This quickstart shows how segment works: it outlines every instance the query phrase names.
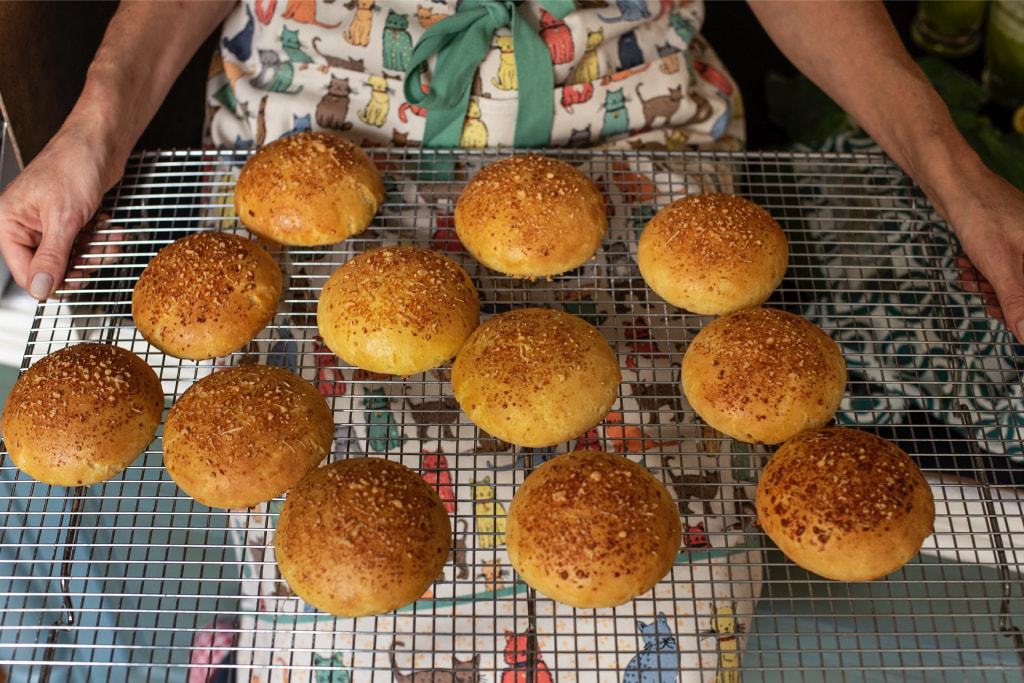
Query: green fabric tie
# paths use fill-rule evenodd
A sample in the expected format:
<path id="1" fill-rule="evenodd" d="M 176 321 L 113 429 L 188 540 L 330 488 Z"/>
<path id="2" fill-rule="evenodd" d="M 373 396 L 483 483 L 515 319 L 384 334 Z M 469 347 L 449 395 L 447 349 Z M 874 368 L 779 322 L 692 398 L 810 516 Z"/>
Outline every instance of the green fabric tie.
<path id="1" fill-rule="evenodd" d="M 491 48 L 492 37 L 496 29 L 511 25 L 515 63 L 518 77 L 519 95 L 514 141 L 516 147 L 543 147 L 549 145 L 554 104 L 553 68 L 549 48 L 516 9 L 516 2 L 479 0 L 462 0 L 456 13 L 430 26 L 414 47 L 404 83 L 405 101 L 427 110 L 422 146 L 426 148 L 458 148 L 470 97 L 473 75 Z M 573 9 L 573 0 L 550 0 L 541 4 L 557 18 L 561 19 Z M 421 76 L 428 58 L 436 53 L 437 59 L 429 91 L 426 95 L 421 88 Z"/>

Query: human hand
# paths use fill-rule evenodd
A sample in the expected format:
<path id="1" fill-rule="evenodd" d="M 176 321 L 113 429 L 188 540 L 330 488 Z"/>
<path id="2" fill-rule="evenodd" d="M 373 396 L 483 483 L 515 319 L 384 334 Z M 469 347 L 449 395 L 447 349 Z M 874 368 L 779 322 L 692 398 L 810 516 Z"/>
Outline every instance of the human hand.
<path id="1" fill-rule="evenodd" d="M 1021 343 L 1024 343 L 1024 194 L 1004 179 L 992 173 L 981 181 L 970 184 L 971 196 L 948 207 L 948 219 L 957 234 L 964 253 L 956 262 L 961 269 L 959 283 L 965 290 L 980 293 L 983 297 L 985 310 L 994 317 L 1001 318 Z M 974 272 L 975 267 L 980 278 Z"/>
<path id="2" fill-rule="evenodd" d="M 115 179 L 104 162 L 106 155 L 89 142 L 86 136 L 72 129 L 61 129 L 39 154 L 10 184 L 0 196 L 0 250 L 17 284 L 27 290 L 33 297 L 41 300 L 49 297 L 64 279 L 70 253 L 77 233 L 89 223 L 97 209 L 104 193 Z"/>

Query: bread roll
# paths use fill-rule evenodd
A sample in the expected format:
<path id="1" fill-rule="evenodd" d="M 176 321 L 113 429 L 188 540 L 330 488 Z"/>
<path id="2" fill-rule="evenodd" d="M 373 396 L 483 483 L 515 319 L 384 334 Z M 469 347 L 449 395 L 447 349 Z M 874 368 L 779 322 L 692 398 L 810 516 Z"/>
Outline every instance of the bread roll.
<path id="1" fill-rule="evenodd" d="M 418 600 L 439 576 L 450 552 L 452 531 L 448 515 L 438 494 L 415 472 L 397 462 L 376 458 L 357 458 L 337 461 L 314 470 L 288 495 L 279 517 L 274 538 L 277 566 L 293 592 L 316 608 L 340 617 L 368 616 L 392 611 Z"/>
<path id="2" fill-rule="evenodd" d="M 474 285 L 466 272 L 452 260 L 438 253 L 416 246 L 378 247 L 354 257 L 335 271 L 322 289 L 317 310 L 319 332 L 325 343 L 339 358 L 356 367 L 378 373 L 408 376 L 437 367 L 452 358 L 479 322 L 480 302 Z"/>
<path id="3" fill-rule="evenodd" d="M 523 154 L 509 157 L 485 166 L 471 179 L 458 198 L 454 215 L 457 234 L 466 250 L 486 267 L 507 275 L 527 277 L 549 277 L 574 269 L 592 258 L 599 246 L 607 228 L 607 218 L 603 198 L 592 180 L 576 168 L 565 162 L 535 154 Z"/>
<path id="4" fill-rule="evenodd" d="M 650 288 L 670 304 L 698 314 L 718 315 L 761 304 L 766 301 L 782 281 L 788 263 L 788 242 L 782 228 L 764 209 L 753 202 L 734 195 L 713 193 L 686 196 L 661 209 L 645 226 L 638 243 L 637 261 L 641 274 Z"/>
<path id="5" fill-rule="evenodd" d="M 143 271 L 133 290 L 132 315 L 140 334 L 150 343 L 168 355 L 183 359 L 202 360 L 223 356 L 238 350 L 254 338 L 273 318 L 281 295 L 282 281 L 281 271 L 270 255 L 257 242 L 229 233 L 207 231 L 186 236 L 161 249 Z"/>
<path id="6" fill-rule="evenodd" d="M 564 442 L 590 430 L 604 419 L 617 397 L 621 375 L 616 357 L 600 332 L 584 320 L 565 312 L 529 307 L 500 314 L 482 323 L 460 350 L 452 367 L 451 380 L 454 397 L 470 420 L 487 433 L 507 442 L 526 447 L 546 447 Z"/>
<path id="7" fill-rule="evenodd" d="M 383 179 L 367 153 L 352 142 L 333 134 L 314 132 L 303 132 L 281 138 L 262 147 L 251 156 L 239 174 L 234 193 L 235 210 L 242 224 L 254 234 L 280 244 L 296 246 L 312 246 L 333 244 L 363 232 L 369 225 L 384 197 Z"/>
<path id="8" fill-rule="evenodd" d="M 816 325 L 796 315 L 784 311 L 759 307 L 740 310 L 715 319 L 701 330 L 686 349 L 681 366 L 682 389 L 693 409 L 708 425 L 738 440 L 751 443 L 779 444 L 806 430 L 822 426 L 832 419 L 845 391 L 847 378 L 845 361 L 836 343 Z"/>
<path id="9" fill-rule="evenodd" d="M 506 544 L 510 563 L 526 583 L 549 598 L 580 609 L 618 606 L 650 591 L 671 569 L 681 545 L 681 522 L 677 506 L 663 484 L 640 465 L 623 456 L 597 451 L 579 451 L 556 456 L 531 473 L 515 494 L 508 513 Z"/>
<path id="10" fill-rule="evenodd" d="M 824 577 L 844 581 L 874 580 L 900 568 L 918 552 L 924 540 L 932 533 L 935 513 L 932 491 L 916 463 L 901 448 L 874 434 L 851 428 L 823 428 L 805 432 L 783 444 L 769 460 L 759 480 L 756 497 L 758 520 L 765 532 L 792 561 L 807 570 Z"/>
<path id="11" fill-rule="evenodd" d="M 199 380 L 181 395 L 168 412 L 163 436 L 164 464 L 169 474 L 179 487 L 198 502 L 213 508 L 247 508 L 269 500 L 287 491 L 329 454 L 333 441 L 334 428 L 333 415 L 326 401 L 309 382 L 283 368 L 260 365 L 244 365 L 220 370 Z"/>
<path id="12" fill-rule="evenodd" d="M 7 396 L 0 422 L 0 430 L 12 460 L 19 469 L 42 483 L 64 486 L 86 486 L 110 479 L 127 467 L 154 439 L 164 409 L 164 396 L 158 376 L 146 362 L 127 349 L 100 343 L 83 343 L 56 351 L 37 361 L 20 376 Z"/>

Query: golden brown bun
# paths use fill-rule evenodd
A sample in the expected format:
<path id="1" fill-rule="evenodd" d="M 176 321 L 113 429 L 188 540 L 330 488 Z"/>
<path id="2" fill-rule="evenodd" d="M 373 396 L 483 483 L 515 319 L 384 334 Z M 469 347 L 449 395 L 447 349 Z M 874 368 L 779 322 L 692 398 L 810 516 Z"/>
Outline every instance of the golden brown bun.
<path id="1" fill-rule="evenodd" d="M 20 376 L 7 396 L 0 422 L 0 430 L 12 460 L 19 469 L 40 482 L 63 486 L 86 486 L 112 478 L 133 461 L 153 441 L 163 413 L 164 397 L 160 381 L 154 370 L 138 356 L 124 348 L 100 343 L 83 343 L 54 352 L 36 362 Z"/>
<path id="2" fill-rule="evenodd" d="M 441 573 L 450 551 L 452 534 L 450 521 L 441 499 L 420 475 L 398 462 L 366 457 L 337 461 L 314 470 L 289 493 L 279 517 L 274 540 L 277 563 L 282 577 L 299 597 L 316 608 L 340 617 L 356 617 L 380 614 L 396 610 L 420 598 Z"/>
<path id="3" fill-rule="evenodd" d="M 552 458 L 530 474 L 515 494 L 508 513 L 506 544 L 510 563 L 527 584 L 551 599 L 579 608 L 614 607 L 650 591 L 671 569 L 681 545 L 681 522 L 677 507 L 664 485 L 640 465 L 623 456 L 599 451 L 577 451 Z"/>
<path id="4" fill-rule="evenodd" d="M 738 440 L 751 443 L 778 444 L 806 430 L 822 426 L 832 419 L 845 391 L 847 377 L 845 361 L 836 343 L 816 325 L 796 315 L 780 310 L 759 307 L 740 310 L 723 316 L 706 325 L 691 342 L 684 355 L 681 368 L 682 389 L 692 408 L 708 425 Z"/>
<path id="5" fill-rule="evenodd" d="M 607 218 L 602 197 L 592 180 L 576 168 L 562 161 L 534 154 L 509 157 L 485 166 L 467 184 L 457 201 L 454 217 L 457 234 L 466 250 L 486 267 L 507 275 L 530 277 L 548 277 L 574 269 L 593 257 L 607 229 Z"/>
<path id="6" fill-rule="evenodd" d="M 322 289 L 317 310 L 319 332 L 325 343 L 339 358 L 356 367 L 378 373 L 408 376 L 437 367 L 452 358 L 479 322 L 480 303 L 474 284 L 462 268 L 444 255 L 416 246 L 378 247 L 354 257 L 335 271 Z"/>
<path id="7" fill-rule="evenodd" d="M 357 145 L 336 135 L 316 132 L 304 132 L 278 139 L 257 150 L 246 163 L 238 177 L 234 197 L 236 213 L 244 226 L 256 235 L 281 244 L 296 246 L 311 246 L 333 244 L 363 232 L 371 222 L 384 196 L 383 182 L 380 173 L 368 155 Z"/>
<path id="8" fill-rule="evenodd" d="M 504 441 L 526 447 L 546 447 L 565 442 L 590 430 L 604 419 L 617 397 L 621 375 L 616 357 L 600 332 L 584 320 L 565 312 L 529 307 L 500 314 L 482 323 L 460 350 L 452 367 L 451 380 L 454 397 L 470 420 L 484 431 Z"/>
<path id="9" fill-rule="evenodd" d="M 202 504 L 217 508 L 246 508 L 271 499 L 287 491 L 329 454 L 333 441 L 334 428 L 333 415 L 326 401 L 308 381 L 282 368 L 262 365 L 244 365 L 220 370 L 203 378 L 188 388 L 169 410 L 163 434 L 164 464 L 172 479 L 189 495 Z"/>
<path id="10" fill-rule="evenodd" d="M 140 334 L 150 343 L 168 355 L 191 360 L 203 360 L 226 355 L 239 349 L 254 338 L 273 318 L 280 298 L 282 283 L 281 271 L 270 255 L 256 242 L 233 234 L 216 232 L 201 232 L 184 237 L 161 249 L 143 271 L 133 290 L 132 315 Z"/>
<path id="11" fill-rule="evenodd" d="M 782 281 L 788 263 L 788 242 L 781 227 L 763 208 L 748 200 L 734 195 L 713 193 L 692 195 L 679 199 L 660 210 L 646 225 L 638 242 L 637 261 L 641 274 L 650 288 L 668 302 L 685 310 L 700 314 L 718 315 L 761 304 L 766 301 Z"/>
<path id="12" fill-rule="evenodd" d="M 916 463 L 897 446 L 871 433 L 849 428 L 824 428 L 806 432 L 783 444 L 769 460 L 757 485 L 756 506 L 760 525 L 786 556 L 803 568 L 827 578 L 845 581 L 873 580 L 899 569 L 919 551 L 924 540 L 932 533 L 935 513 L 932 491 Z"/>

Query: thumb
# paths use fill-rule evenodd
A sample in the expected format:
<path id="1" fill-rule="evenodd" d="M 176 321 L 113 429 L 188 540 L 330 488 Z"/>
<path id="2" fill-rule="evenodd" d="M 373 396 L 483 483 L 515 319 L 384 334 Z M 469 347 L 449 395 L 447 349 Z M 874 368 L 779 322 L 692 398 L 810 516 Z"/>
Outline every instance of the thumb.
<path id="1" fill-rule="evenodd" d="M 51 296 L 56 288 L 63 282 L 73 244 L 78 231 L 78 227 L 62 226 L 53 228 L 43 233 L 40 242 L 30 263 L 28 271 L 28 292 L 34 299 L 43 300 Z"/>
<path id="2" fill-rule="evenodd" d="M 1006 294 L 999 297 L 1000 306 L 1002 310 L 1003 318 L 1009 328 L 1015 335 L 1019 343 L 1024 344 L 1024 290 L 1019 290 L 1011 294 Z"/>

